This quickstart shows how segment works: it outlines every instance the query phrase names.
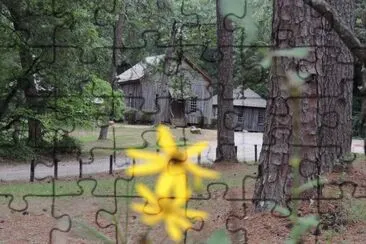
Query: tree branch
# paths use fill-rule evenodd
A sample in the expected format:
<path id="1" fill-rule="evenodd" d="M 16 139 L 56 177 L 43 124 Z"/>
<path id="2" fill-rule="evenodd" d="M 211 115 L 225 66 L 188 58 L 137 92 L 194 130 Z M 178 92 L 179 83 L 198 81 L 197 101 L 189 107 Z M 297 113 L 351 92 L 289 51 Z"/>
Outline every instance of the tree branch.
<path id="1" fill-rule="evenodd" d="M 325 17 L 328 22 L 332 25 L 334 30 L 338 35 L 345 45 L 347 46 L 354 56 L 358 58 L 365 66 L 366 62 L 366 46 L 360 42 L 360 41 L 357 37 L 347 25 L 343 23 L 342 19 L 333 7 L 323 0 L 302 0 L 312 8 Z"/>

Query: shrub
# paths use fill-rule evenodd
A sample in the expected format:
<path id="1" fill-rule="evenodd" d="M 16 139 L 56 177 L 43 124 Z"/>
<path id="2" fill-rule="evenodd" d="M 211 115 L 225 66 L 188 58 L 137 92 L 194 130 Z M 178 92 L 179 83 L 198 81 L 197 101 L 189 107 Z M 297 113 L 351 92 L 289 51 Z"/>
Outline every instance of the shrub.
<path id="1" fill-rule="evenodd" d="M 217 127 L 217 119 L 211 119 L 211 123 L 210 128 L 212 129 L 216 129 Z"/>
<path id="2" fill-rule="evenodd" d="M 57 152 L 62 153 L 76 153 L 81 152 L 82 146 L 82 144 L 80 140 L 76 138 L 68 136 L 63 136 L 61 140 L 57 141 L 56 142 L 56 148 Z"/>
<path id="3" fill-rule="evenodd" d="M 153 120 L 153 115 L 149 113 L 144 113 L 142 111 L 139 117 L 139 122 L 142 124 L 151 124 Z"/>
<path id="4" fill-rule="evenodd" d="M 127 110 L 126 110 L 124 114 L 125 122 L 126 120 L 128 124 L 132 124 L 136 123 L 137 110 L 135 109 L 131 109 L 131 108 Z"/>
<path id="5" fill-rule="evenodd" d="M 26 141 L 19 141 L 18 143 L 13 145 L 11 144 L 4 144 L 0 145 L 0 157 L 5 159 L 14 160 L 22 160 L 20 161 L 28 160 L 32 159 L 35 155 L 34 149 L 31 147 L 27 145 Z"/>

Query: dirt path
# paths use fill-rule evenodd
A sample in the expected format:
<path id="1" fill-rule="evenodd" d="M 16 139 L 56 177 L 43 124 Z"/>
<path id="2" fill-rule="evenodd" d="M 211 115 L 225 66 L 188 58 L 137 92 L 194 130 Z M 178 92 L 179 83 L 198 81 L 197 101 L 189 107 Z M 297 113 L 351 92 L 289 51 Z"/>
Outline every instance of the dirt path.
<path id="1" fill-rule="evenodd" d="M 249 133 L 235 132 L 235 144 L 237 145 L 238 157 L 239 161 L 254 161 L 255 157 L 255 145 L 257 145 L 257 156 L 259 159 L 259 154 L 261 150 L 262 138 L 262 133 Z M 30 164 L 21 164 L 19 165 L 0 165 L 0 181 L 27 180 L 30 178 Z M 109 157 L 99 157 L 91 161 L 88 159 L 83 159 L 83 162 L 87 162 L 83 166 L 83 174 L 90 174 L 108 172 L 109 170 Z M 79 176 L 79 162 L 76 160 L 70 160 L 68 161 L 60 161 L 58 169 L 58 177 L 73 176 Z M 216 141 L 209 141 L 209 148 L 204 151 L 201 156 L 201 163 L 211 163 L 215 160 L 216 154 L 216 148 L 217 144 Z M 38 164 L 35 169 L 35 178 L 41 178 L 54 175 L 54 167 L 52 167 L 51 163 L 47 163 L 51 165 L 47 167 L 45 164 Z M 113 165 L 113 170 L 126 168 L 131 164 L 131 160 L 129 158 L 118 155 L 116 161 Z M 363 153 L 363 140 L 356 139 L 352 141 L 352 152 L 357 153 Z"/>

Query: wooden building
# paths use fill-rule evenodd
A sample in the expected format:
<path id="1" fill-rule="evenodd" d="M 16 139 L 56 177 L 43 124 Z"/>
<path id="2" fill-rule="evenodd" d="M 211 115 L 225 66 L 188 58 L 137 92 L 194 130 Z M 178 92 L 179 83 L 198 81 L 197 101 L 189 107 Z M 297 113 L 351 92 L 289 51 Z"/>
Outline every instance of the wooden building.
<path id="1" fill-rule="evenodd" d="M 246 130 L 250 132 L 264 132 L 264 120 L 266 104 L 266 100 L 261 97 L 256 93 L 252 90 L 248 88 L 244 90 L 242 87 L 239 87 L 233 91 L 233 99 L 235 114 L 237 115 L 235 121 L 237 122 L 235 130 Z M 213 98 L 213 119 L 217 119 L 217 113 L 218 109 L 217 104 L 217 94 Z"/>
<path id="2" fill-rule="evenodd" d="M 196 65 L 186 57 L 182 58 L 181 62 L 171 60 L 167 61 L 163 55 L 148 57 L 116 77 L 119 86 L 123 91 L 127 109 L 134 109 L 142 112 L 136 119 L 137 121 L 141 120 L 143 115 L 151 115 L 151 122 L 156 123 L 171 123 L 176 126 L 184 126 L 189 125 L 206 126 L 211 123 L 212 109 L 212 96 L 211 87 L 212 79 Z M 169 68 L 164 67 L 169 63 Z"/>

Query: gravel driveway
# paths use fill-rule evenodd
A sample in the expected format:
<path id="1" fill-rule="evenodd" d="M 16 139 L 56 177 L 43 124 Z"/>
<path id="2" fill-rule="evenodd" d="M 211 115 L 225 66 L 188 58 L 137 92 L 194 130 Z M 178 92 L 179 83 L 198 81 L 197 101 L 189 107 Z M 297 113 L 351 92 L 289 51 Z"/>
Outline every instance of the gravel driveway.
<path id="1" fill-rule="evenodd" d="M 235 144 L 237 145 L 238 157 L 239 161 L 253 161 L 255 158 L 255 152 L 254 145 L 257 145 L 258 158 L 261 150 L 262 138 L 262 133 L 251 133 L 235 132 Z M 0 181 L 25 180 L 29 180 L 30 176 L 30 168 L 29 164 L 24 164 L 20 165 L 0 165 Z M 89 174 L 107 172 L 109 171 L 109 157 L 102 158 L 95 158 L 93 162 L 83 165 L 83 175 Z M 76 161 L 59 162 L 58 173 L 58 177 L 73 176 L 79 176 L 79 162 L 75 160 Z M 217 141 L 209 141 L 209 148 L 202 153 L 201 160 L 202 163 L 211 163 L 215 160 Z M 40 178 L 48 176 L 53 176 L 54 168 L 52 167 L 48 167 L 42 164 L 38 164 L 35 169 L 35 177 Z M 114 170 L 126 168 L 131 163 L 130 159 L 121 155 L 117 155 L 116 161 L 113 166 Z M 352 140 L 352 152 L 359 153 L 363 153 L 363 140 Z"/>

